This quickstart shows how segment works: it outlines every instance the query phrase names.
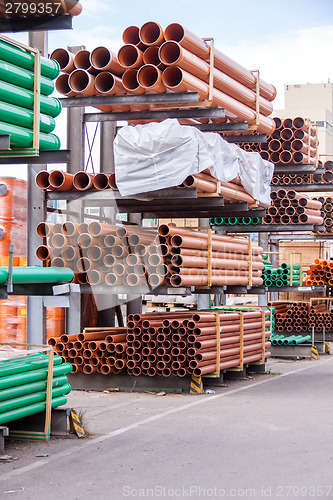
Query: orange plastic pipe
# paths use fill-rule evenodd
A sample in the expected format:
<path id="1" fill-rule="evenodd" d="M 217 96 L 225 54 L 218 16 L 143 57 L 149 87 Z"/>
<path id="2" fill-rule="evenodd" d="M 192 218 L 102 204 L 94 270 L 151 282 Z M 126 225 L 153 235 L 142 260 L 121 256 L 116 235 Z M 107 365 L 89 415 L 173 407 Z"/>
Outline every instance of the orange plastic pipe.
<path id="1" fill-rule="evenodd" d="M 52 171 L 49 176 L 49 181 L 51 188 L 61 191 L 65 191 L 73 189 L 73 184 L 74 174 L 66 173 L 68 172 L 59 171 L 55 170 L 57 171 Z"/>
<path id="2" fill-rule="evenodd" d="M 122 76 L 124 69 L 119 63 L 116 55 L 107 48 L 102 46 L 98 46 L 92 51 L 90 55 L 90 62 L 92 67 L 99 71 L 108 71 L 118 76 Z"/>
<path id="3" fill-rule="evenodd" d="M 123 69 L 136 69 L 140 68 L 143 63 L 143 55 L 136 45 L 128 44 L 121 47 L 118 52 L 117 57 L 119 62 Z"/>
<path id="4" fill-rule="evenodd" d="M 51 54 L 50 58 L 56 60 L 59 64 L 61 71 L 65 73 L 70 74 L 75 69 L 74 60 L 74 54 L 63 48 L 59 48 L 54 50 Z"/>
<path id="5" fill-rule="evenodd" d="M 80 69 L 86 70 L 87 71 L 93 75 L 96 75 L 99 71 L 91 65 L 90 58 L 90 51 L 83 49 L 76 53 L 74 57 L 74 64 L 75 68 Z"/>
<path id="6" fill-rule="evenodd" d="M 126 90 L 122 84 L 122 80 L 108 71 L 103 71 L 96 76 L 94 84 L 95 85 L 96 93 L 102 95 L 112 95 L 116 94 L 118 95 L 125 94 Z"/>
<path id="7" fill-rule="evenodd" d="M 69 81 L 69 85 L 71 89 L 75 92 L 77 96 L 92 96 L 96 94 L 95 86 L 94 84 L 95 78 L 89 72 L 84 69 L 76 69 L 70 74 Z"/>
<path id="8" fill-rule="evenodd" d="M 132 44 L 138 46 L 139 50 L 143 50 L 147 47 L 141 41 L 139 35 L 140 29 L 136 26 L 128 26 L 124 31 L 122 37 L 124 44 Z"/>
<path id="9" fill-rule="evenodd" d="M 160 46 L 164 40 L 164 36 L 163 31 L 161 27 L 158 23 L 154 22 L 147 22 L 140 27 L 139 33 L 139 37 L 142 43 L 146 46 Z"/>
<path id="10" fill-rule="evenodd" d="M 160 70 L 156 66 L 152 65 L 143 65 L 139 70 L 137 76 L 138 81 L 141 86 L 146 89 L 156 92 L 162 93 L 166 92 L 166 88 L 162 81 L 162 74 Z"/>
<path id="11" fill-rule="evenodd" d="M 76 92 L 73 91 L 69 85 L 69 79 L 70 75 L 66 73 L 63 73 L 58 76 L 55 82 L 55 87 L 57 91 L 61 94 L 66 96 L 67 97 L 72 97 L 76 95 Z"/>

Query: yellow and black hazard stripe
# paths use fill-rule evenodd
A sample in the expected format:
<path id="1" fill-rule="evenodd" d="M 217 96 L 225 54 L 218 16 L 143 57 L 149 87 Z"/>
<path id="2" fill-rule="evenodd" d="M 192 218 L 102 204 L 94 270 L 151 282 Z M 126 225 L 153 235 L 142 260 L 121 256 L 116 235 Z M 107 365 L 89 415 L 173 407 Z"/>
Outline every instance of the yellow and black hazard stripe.
<path id="1" fill-rule="evenodd" d="M 192 375 L 191 379 L 190 394 L 202 394 L 203 392 L 203 385 L 201 376 L 199 377 Z"/>
<path id="2" fill-rule="evenodd" d="M 83 428 L 80 420 L 74 408 L 71 408 L 69 419 L 70 419 L 70 426 L 72 431 L 76 433 L 79 438 L 85 437 L 86 434 Z"/>
<path id="3" fill-rule="evenodd" d="M 311 351 L 311 359 L 317 360 L 319 359 L 319 355 L 318 350 L 316 346 L 312 346 Z"/>
<path id="4" fill-rule="evenodd" d="M 325 342 L 325 353 L 329 354 L 329 355 L 333 354 L 331 352 L 331 347 L 329 342 Z"/>

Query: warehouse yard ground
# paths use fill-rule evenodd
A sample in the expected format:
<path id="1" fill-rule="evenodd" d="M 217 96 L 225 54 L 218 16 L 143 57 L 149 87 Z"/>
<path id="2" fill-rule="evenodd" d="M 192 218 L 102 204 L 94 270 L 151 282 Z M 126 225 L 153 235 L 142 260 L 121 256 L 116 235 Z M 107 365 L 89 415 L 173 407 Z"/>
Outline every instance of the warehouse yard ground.
<path id="1" fill-rule="evenodd" d="M 6 453 L 18 459 L 8 463 L 0 463 L 0 498 L 22 499 L 75 500 L 119 500 L 123 498 L 295 498 L 322 498 L 333 499 L 333 421 L 333 356 L 322 356 L 319 361 L 300 361 L 267 360 L 267 375 L 254 375 L 244 380 L 233 380 L 226 386 L 212 388 L 216 393 L 196 396 L 174 394 L 161 396 L 145 393 L 106 393 L 74 391 L 69 395 L 68 404 L 83 414 L 83 423 L 91 434 L 87 439 L 54 439 L 45 443 L 11 441 L 6 447 Z"/>

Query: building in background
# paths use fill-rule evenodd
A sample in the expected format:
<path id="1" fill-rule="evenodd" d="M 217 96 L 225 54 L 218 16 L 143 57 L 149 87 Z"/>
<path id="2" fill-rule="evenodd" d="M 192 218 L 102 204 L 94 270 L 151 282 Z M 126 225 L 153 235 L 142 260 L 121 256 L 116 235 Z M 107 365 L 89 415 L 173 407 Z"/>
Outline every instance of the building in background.
<path id="1" fill-rule="evenodd" d="M 281 110 L 274 110 L 274 115 L 283 119 L 289 117 L 294 118 L 299 115 L 304 118 L 308 118 L 312 121 L 317 123 L 318 127 L 319 151 L 319 155 L 333 155 L 333 83 L 328 82 L 324 83 L 285 85 L 284 91 L 285 108 Z M 333 160 L 333 156 L 327 157 L 320 157 L 321 161 L 328 159 Z"/>

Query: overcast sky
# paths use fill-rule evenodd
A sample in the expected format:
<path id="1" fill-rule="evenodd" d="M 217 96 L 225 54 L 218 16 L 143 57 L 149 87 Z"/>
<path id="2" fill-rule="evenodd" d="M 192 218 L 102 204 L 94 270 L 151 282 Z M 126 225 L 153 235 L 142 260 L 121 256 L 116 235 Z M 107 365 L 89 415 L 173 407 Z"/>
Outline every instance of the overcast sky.
<path id="1" fill-rule="evenodd" d="M 164 29 L 169 23 L 178 22 L 201 37 L 213 37 L 216 48 L 250 69 L 259 69 L 262 78 L 278 87 L 278 95 L 274 103 L 274 109 L 281 109 L 284 105 L 283 93 L 285 84 L 315 83 L 333 81 L 333 0 L 280 0 L 274 1 L 254 0 L 250 2 L 246 0 L 170 0 L 166 2 L 157 0 L 148 0 L 144 2 L 136 0 L 82 0 L 83 10 L 80 16 L 73 19 L 73 30 L 54 31 L 49 33 L 49 52 L 56 48 L 74 45 L 84 45 L 90 50 L 99 45 L 104 45 L 116 52 L 122 44 L 122 31 L 130 25 L 140 26 L 147 21 L 157 21 Z M 26 43 L 28 39 L 26 34 L 9 35 Z"/>

